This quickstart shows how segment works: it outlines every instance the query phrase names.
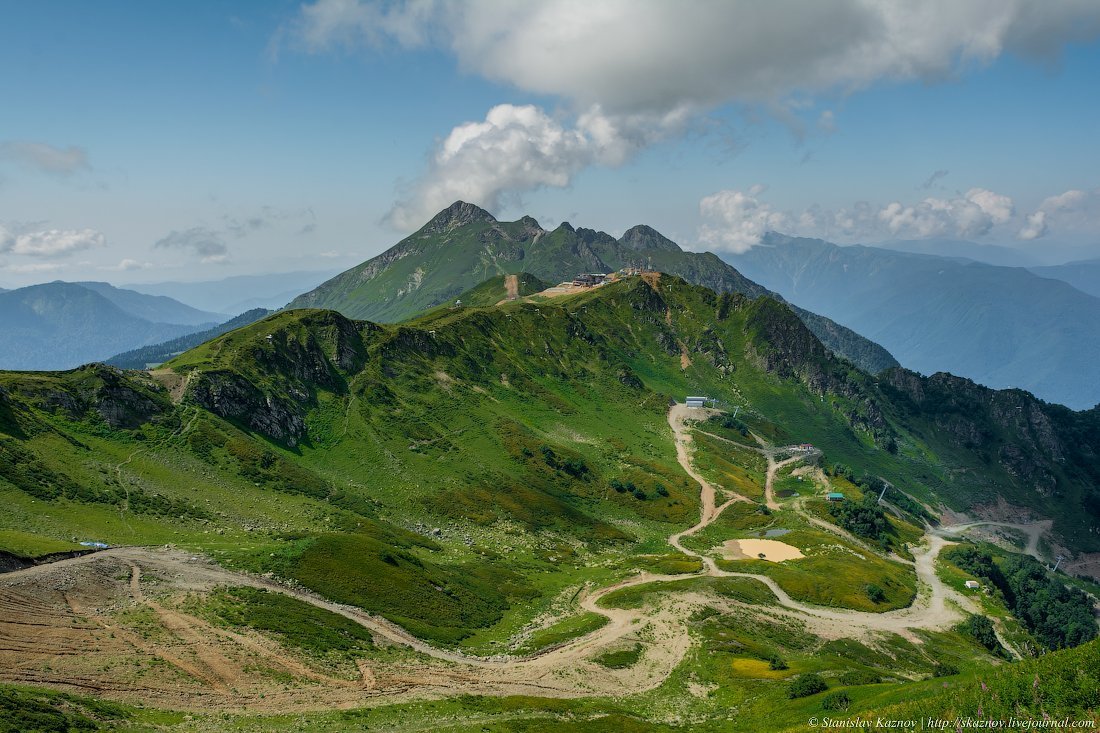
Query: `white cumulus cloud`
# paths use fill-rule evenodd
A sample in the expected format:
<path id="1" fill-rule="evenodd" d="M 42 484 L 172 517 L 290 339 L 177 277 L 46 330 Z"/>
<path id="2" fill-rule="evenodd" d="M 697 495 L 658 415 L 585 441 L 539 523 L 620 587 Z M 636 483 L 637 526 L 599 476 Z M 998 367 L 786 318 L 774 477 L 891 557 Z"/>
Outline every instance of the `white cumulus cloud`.
<path id="1" fill-rule="evenodd" d="M 454 127 L 431 157 L 428 168 L 391 210 L 386 220 L 400 229 L 411 229 L 459 197 L 493 209 L 508 195 L 547 186 L 566 187 L 587 166 L 620 164 L 645 147 L 687 129 L 690 122 L 725 104 L 760 108 L 796 123 L 792 110 L 812 107 L 813 96 L 825 92 L 851 93 L 879 82 L 946 79 L 1007 54 L 1054 58 L 1065 44 L 1100 36 L 1100 3 L 1081 0 L 1050 2 L 1043 0 L 773 0 L 600 0 L 317 0 L 303 4 L 295 18 L 281 28 L 273 44 L 317 53 L 362 48 L 434 48 L 453 55 L 461 69 L 521 90 L 562 100 L 567 119 L 536 108 L 498 105 L 483 120 Z M 978 233 L 1003 217 L 1003 202 L 967 196 L 966 201 L 935 199 L 888 214 L 898 231 L 911 228 Z M 827 134 L 837 126 L 832 111 L 818 113 L 818 128 Z"/>
<path id="2" fill-rule="evenodd" d="M 768 204 L 761 201 L 757 197 L 765 189 L 758 185 L 745 192 L 730 190 L 720 191 L 701 200 L 699 206 L 701 215 L 705 222 L 700 228 L 699 239 L 713 249 L 736 253 L 743 252 L 760 242 L 767 231 L 787 229 L 791 224 L 789 216 L 775 210 Z"/>
<path id="3" fill-rule="evenodd" d="M 948 199 L 929 197 L 914 205 L 906 206 L 898 202 L 891 202 L 879 212 L 879 218 L 893 235 L 903 238 L 923 238 L 936 236 L 955 235 L 963 237 L 979 237 L 988 233 L 994 225 L 1006 223 L 1014 213 L 1013 200 L 1007 196 L 980 188 L 972 188 L 964 195 Z"/>
<path id="4" fill-rule="evenodd" d="M 1057 222 L 1060 226 L 1069 229 L 1090 223 L 1094 224 L 1100 221 L 1100 189 L 1089 191 L 1071 189 L 1043 200 L 1037 210 L 1028 216 L 1025 225 L 1016 233 L 1019 239 L 1029 241 L 1044 237 L 1048 232 L 1052 223 Z"/>
<path id="5" fill-rule="evenodd" d="M 1046 221 L 1047 215 L 1045 211 L 1039 210 L 1027 216 L 1024 225 L 1018 232 L 1017 237 L 1022 240 L 1028 241 L 1040 238 L 1046 234 L 1048 229 Z"/>
<path id="6" fill-rule="evenodd" d="M 125 272 L 128 271 L 134 271 L 148 269 L 154 267 L 153 263 L 146 261 L 141 261 L 130 258 L 124 258 L 114 265 L 100 267 L 101 270 Z"/>
<path id="7" fill-rule="evenodd" d="M 843 241 L 879 241 L 889 239 L 916 239 L 946 236 L 980 238 L 1016 225 L 1015 207 L 1011 198 L 984 188 L 974 188 L 952 198 L 929 197 L 915 203 L 890 202 L 882 206 L 862 201 L 840 209 L 830 209 L 815 205 L 800 211 L 782 211 L 760 197 L 766 189 L 755 185 L 747 191 L 723 190 L 700 200 L 701 225 L 698 232 L 700 242 L 714 249 L 733 252 L 742 252 L 758 243 L 768 231 Z M 1031 223 L 1039 229 L 1044 222 L 1041 217 Z"/>
<path id="8" fill-rule="evenodd" d="M 492 108 L 483 121 L 465 123 L 456 127 L 439 143 L 426 172 L 388 213 L 387 221 L 398 229 L 409 230 L 420 226 L 441 209 L 459 199 L 470 201 L 491 209 L 498 209 L 505 195 L 539 188 L 568 186 L 576 174 L 594 164 L 618 166 L 656 138 L 670 133 L 683 123 L 683 115 L 676 111 L 659 117 L 644 115 L 607 117 L 597 107 L 586 111 L 571 125 L 554 118 L 537 106 L 503 104 Z"/>
<path id="9" fill-rule="evenodd" d="M 55 229 L 35 229 L 25 226 L 15 226 L 8 228 L 0 225 L 0 253 L 4 253 L 41 258 L 63 257 L 81 251 L 104 246 L 105 238 L 103 234 L 93 229 L 67 230 Z"/>
<path id="10" fill-rule="evenodd" d="M 970 64 L 988 62 L 1007 51 L 1033 56 L 1052 56 L 1067 42 L 1091 39 L 1100 33 L 1100 5 L 1092 2 L 1045 2 L 1041 0 L 928 0 L 916 3 L 905 0 L 776 0 L 768 3 L 755 0 L 603 0 L 597 3 L 584 0 L 320 0 L 302 5 L 298 17 L 283 30 L 283 36 L 311 51 L 391 44 L 407 47 L 440 46 L 452 53 L 463 68 L 526 90 L 571 99 L 582 109 L 597 103 L 610 113 L 645 110 L 664 112 L 683 105 L 709 106 L 730 101 L 768 101 L 796 92 L 860 88 L 882 79 L 940 78 Z"/>

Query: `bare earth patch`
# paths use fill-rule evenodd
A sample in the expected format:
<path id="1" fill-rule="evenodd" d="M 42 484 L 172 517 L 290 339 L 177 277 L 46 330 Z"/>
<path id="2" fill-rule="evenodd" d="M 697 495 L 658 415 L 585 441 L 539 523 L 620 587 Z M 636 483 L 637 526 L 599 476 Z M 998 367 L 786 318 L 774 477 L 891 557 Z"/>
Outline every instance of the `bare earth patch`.
<path id="1" fill-rule="evenodd" d="M 724 558 L 729 560 L 748 559 L 764 559 L 771 562 L 779 562 L 803 558 L 804 556 L 799 549 L 780 541 L 763 539 L 744 539 L 742 540 L 730 540 L 723 543 L 721 551 Z"/>

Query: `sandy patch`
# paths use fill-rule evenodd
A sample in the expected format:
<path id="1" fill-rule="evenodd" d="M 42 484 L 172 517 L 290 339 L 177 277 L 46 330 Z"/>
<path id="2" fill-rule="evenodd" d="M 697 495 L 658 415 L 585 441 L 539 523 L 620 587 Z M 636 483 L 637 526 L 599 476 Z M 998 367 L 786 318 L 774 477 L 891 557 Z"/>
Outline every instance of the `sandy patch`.
<path id="1" fill-rule="evenodd" d="M 799 549 L 781 541 L 764 539 L 743 539 L 741 540 L 730 540 L 723 543 L 721 550 L 723 557 L 728 560 L 747 559 L 763 559 L 773 562 L 779 562 L 803 558 L 804 556 Z"/>

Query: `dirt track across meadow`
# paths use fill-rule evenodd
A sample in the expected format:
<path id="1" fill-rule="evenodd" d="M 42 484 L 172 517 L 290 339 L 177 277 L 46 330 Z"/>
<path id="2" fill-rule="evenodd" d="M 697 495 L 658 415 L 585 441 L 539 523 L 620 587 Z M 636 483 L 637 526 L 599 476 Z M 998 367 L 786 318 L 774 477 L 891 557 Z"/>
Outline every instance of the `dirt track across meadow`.
<path id="1" fill-rule="evenodd" d="M 692 466 L 690 423 L 708 412 L 677 405 L 670 410 L 669 421 L 681 466 L 701 486 L 699 523 L 667 538 L 671 546 L 704 562 L 700 574 L 668 576 L 643 573 L 579 596 L 578 607 L 609 618 L 602 628 L 530 657 L 474 657 L 430 645 L 386 620 L 270 579 L 221 568 L 202 557 L 166 548 L 121 547 L 0 575 L 0 680 L 57 686 L 181 709 L 244 709 L 261 711 L 327 709 L 457 694 L 615 697 L 654 688 L 663 682 L 681 662 L 693 643 L 687 620 L 693 610 L 716 600 L 691 593 L 670 593 L 646 609 L 608 609 L 598 605 L 601 598 L 614 591 L 647 583 L 675 584 L 699 576 L 748 578 L 768 586 L 778 601 L 765 612 L 800 620 L 811 632 L 826 638 L 852 637 L 869 639 L 886 631 L 919 641 L 914 629 L 945 629 L 956 623 L 974 604 L 939 581 L 933 566 L 940 549 L 951 542 L 942 534 L 926 534 L 924 544 L 914 550 L 919 595 L 910 607 L 882 614 L 818 607 L 796 601 L 768 576 L 719 570 L 712 557 L 686 549 L 680 540 L 710 525 L 732 503 L 749 499 L 712 485 Z M 340 615 L 368 628 L 381 646 L 403 651 L 360 660 L 350 673 L 320 669 L 258 633 L 222 629 L 187 611 L 186 600 L 226 586 L 247 586 L 284 594 Z M 627 669 L 606 669 L 592 660 L 603 651 L 641 642 L 644 655 Z M 774 461 L 775 450 L 763 443 L 759 451 L 769 458 L 768 486 L 779 468 L 803 457 Z"/>

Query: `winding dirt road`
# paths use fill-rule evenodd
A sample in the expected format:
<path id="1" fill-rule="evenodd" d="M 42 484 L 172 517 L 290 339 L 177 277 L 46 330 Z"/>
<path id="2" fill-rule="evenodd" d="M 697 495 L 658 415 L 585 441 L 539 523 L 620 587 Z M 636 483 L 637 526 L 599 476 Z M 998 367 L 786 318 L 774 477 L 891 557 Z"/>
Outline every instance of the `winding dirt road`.
<path id="1" fill-rule="evenodd" d="M 123 569 L 131 601 L 153 610 L 163 627 L 190 651 L 186 657 L 136 639 L 133 645 L 173 663 L 182 673 L 201 682 L 209 694 L 223 695 L 222 705 L 259 707 L 263 695 L 249 699 L 237 689 L 244 665 L 233 656 L 242 649 L 313 683 L 311 695 L 292 703 L 289 691 L 271 701 L 303 708 L 362 703 L 364 697 L 383 697 L 388 701 L 418 697 L 438 697 L 459 692 L 479 694 L 526 694 L 559 697 L 630 694 L 658 687 L 681 662 L 693 643 L 686 620 L 694 608 L 717 601 L 689 593 L 667 594 L 653 607 L 641 609 L 604 609 L 598 602 L 612 592 L 649 583 L 678 583 L 697 577 L 737 577 L 765 584 L 774 595 L 779 608 L 768 606 L 765 612 L 800 620 L 809 630 L 826 638 L 866 637 L 883 632 L 896 633 L 918 642 L 913 629 L 946 629 L 961 619 L 960 608 L 974 610 L 972 601 L 944 585 L 933 566 L 940 550 L 951 541 L 940 534 L 926 534 L 924 545 L 914 551 L 919 596 L 910 607 L 880 614 L 812 606 L 792 599 L 773 579 L 760 575 L 720 570 L 712 557 L 683 547 L 682 539 L 704 529 L 734 503 L 750 499 L 711 484 L 692 466 L 690 422 L 714 412 L 675 404 L 668 414 L 680 465 L 700 486 L 700 519 L 694 526 L 669 536 L 668 543 L 678 551 L 703 561 L 701 573 L 670 576 L 642 573 L 580 596 L 579 608 L 608 618 L 606 626 L 530 657 L 476 657 L 430 645 L 395 624 L 352 606 L 332 602 L 302 588 L 287 586 L 263 577 L 228 570 L 190 554 L 158 548 L 121 547 L 0 575 L 0 602 L 4 593 L 56 587 L 64 579 L 100 566 L 99 577 L 108 577 L 112 567 Z M 281 593 L 348 618 L 370 630 L 374 636 L 418 653 L 423 658 L 403 665 L 359 660 L 360 681 L 351 682 L 318 673 L 262 640 L 213 628 L 205 621 L 149 597 L 140 584 L 143 570 L 151 571 L 171 592 L 208 592 L 216 587 L 245 586 Z M 645 649 L 639 662 L 626 669 L 607 669 L 591 661 L 599 652 L 641 641 Z M 806 456 L 775 461 L 776 450 L 763 443 L 760 450 L 768 459 L 767 494 L 770 506 L 775 502 L 770 488 L 777 470 Z M 0 679 L 52 683 L 48 676 L 28 677 L 3 672 L 6 650 L 0 643 Z M 98 619 L 101 627 L 108 616 L 95 608 L 79 607 L 66 597 L 75 614 Z M 0 639 L 14 635 L 0 619 Z M 729 498 L 717 505 L 719 493 Z M 213 636 L 223 645 L 210 645 Z M 71 684 L 55 678 L 53 684 Z"/>

